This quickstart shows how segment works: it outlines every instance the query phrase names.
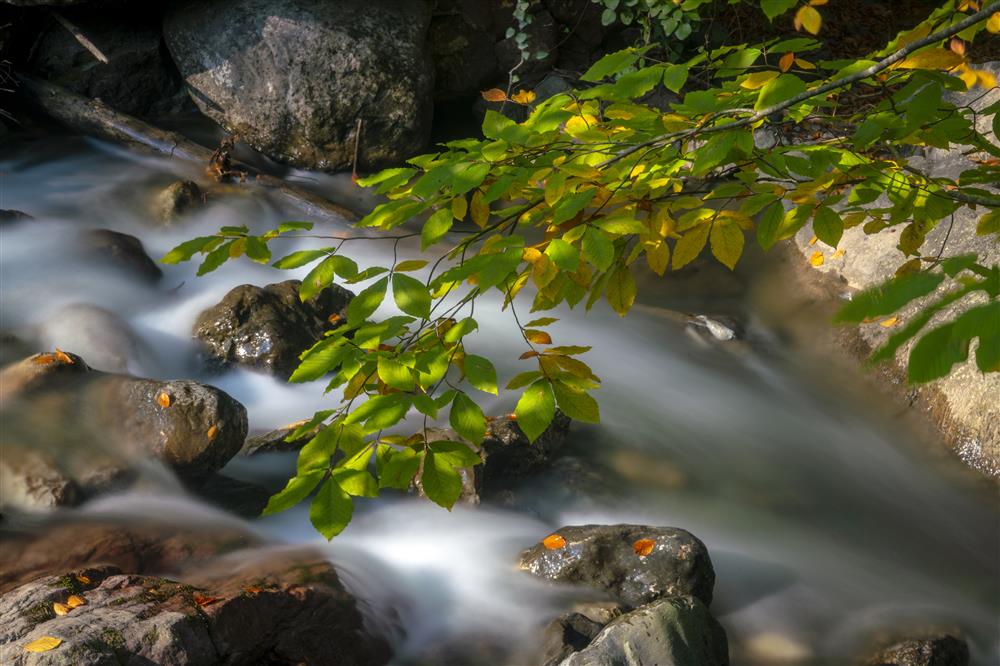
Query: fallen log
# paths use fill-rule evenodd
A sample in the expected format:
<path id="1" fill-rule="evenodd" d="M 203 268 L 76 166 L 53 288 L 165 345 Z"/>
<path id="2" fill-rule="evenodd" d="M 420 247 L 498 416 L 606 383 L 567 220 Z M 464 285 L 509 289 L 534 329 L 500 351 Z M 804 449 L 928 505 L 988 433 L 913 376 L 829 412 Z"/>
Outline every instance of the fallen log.
<path id="1" fill-rule="evenodd" d="M 39 110 L 72 130 L 135 147 L 139 147 L 164 155 L 208 166 L 214 152 L 176 132 L 163 130 L 134 117 L 115 110 L 100 100 L 87 98 L 43 80 L 20 75 L 20 89 Z M 241 163 L 240 168 L 248 174 L 247 182 L 270 190 L 311 217 L 341 222 L 353 222 L 359 218 L 354 212 L 304 188 L 261 173 L 252 167 Z"/>

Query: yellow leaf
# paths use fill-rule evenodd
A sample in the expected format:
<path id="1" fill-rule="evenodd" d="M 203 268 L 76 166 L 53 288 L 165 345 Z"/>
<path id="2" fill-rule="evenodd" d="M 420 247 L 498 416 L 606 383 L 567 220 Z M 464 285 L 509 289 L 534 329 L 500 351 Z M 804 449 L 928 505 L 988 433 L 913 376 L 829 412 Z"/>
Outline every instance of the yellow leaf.
<path id="1" fill-rule="evenodd" d="M 843 249 L 838 249 L 831 255 L 831 259 L 836 259 L 844 256 L 845 252 Z"/>
<path id="2" fill-rule="evenodd" d="M 809 5 L 804 5 L 798 10 L 794 19 L 794 24 L 797 30 L 804 29 L 811 34 L 816 35 L 820 30 L 822 23 L 822 18 L 819 12 L 813 7 Z"/>
<path id="3" fill-rule="evenodd" d="M 588 114 L 582 115 L 575 115 L 565 123 L 565 129 L 568 134 L 575 135 L 589 130 L 599 123 L 595 116 Z"/>
<path id="4" fill-rule="evenodd" d="M 818 240 L 818 237 L 814 236 L 808 241 L 808 245 L 811 246 L 816 244 Z"/>
<path id="5" fill-rule="evenodd" d="M 899 66 L 904 69 L 939 69 L 946 70 L 955 67 L 964 63 L 964 57 L 957 54 L 952 51 L 940 48 L 926 50 L 911 56 L 903 60 Z"/>
<path id="6" fill-rule="evenodd" d="M 779 72 L 773 71 L 765 71 L 751 74 L 740 82 L 740 86 L 749 90 L 755 90 L 761 88 L 770 81 L 779 76 Z"/>
<path id="7" fill-rule="evenodd" d="M 53 603 L 53 610 L 57 616 L 63 616 L 70 612 L 70 607 L 64 604 L 56 602 L 57 603 Z"/>
<path id="8" fill-rule="evenodd" d="M 67 600 L 66 605 L 71 608 L 75 608 L 79 606 L 84 605 L 88 602 L 80 595 L 71 595 Z"/>
<path id="9" fill-rule="evenodd" d="M 994 74 L 986 70 L 973 70 L 977 78 L 977 82 L 978 86 L 986 90 L 987 90 L 997 87 L 997 80 Z"/>
<path id="10" fill-rule="evenodd" d="M 633 551 L 640 557 L 646 557 L 652 552 L 656 544 L 655 540 L 649 539 L 641 539 L 633 542 Z"/>
<path id="11" fill-rule="evenodd" d="M 892 316 L 880 322 L 879 321 L 879 325 L 884 328 L 891 328 L 896 324 L 898 320 L 898 316 Z"/>
<path id="12" fill-rule="evenodd" d="M 529 341 L 535 344 L 546 345 L 553 343 L 551 337 L 547 332 L 536 330 L 526 330 L 525 335 Z"/>
<path id="13" fill-rule="evenodd" d="M 156 396 L 156 400 L 159 405 L 164 408 L 170 407 L 172 400 L 170 395 L 164 391 L 160 391 Z"/>
<path id="14" fill-rule="evenodd" d="M 829 0 L 810 0 L 809 4 L 813 6 L 822 6 L 827 4 Z"/>
<path id="15" fill-rule="evenodd" d="M 484 99 L 489 102 L 502 102 L 507 100 L 506 92 L 497 88 L 493 88 L 482 92 L 481 94 Z"/>
<path id="16" fill-rule="evenodd" d="M 816 69 L 816 66 L 810 62 L 800 58 L 796 58 L 794 62 L 798 66 L 803 69 L 810 70 Z"/>
<path id="17" fill-rule="evenodd" d="M 987 30 L 991 33 L 1000 33 L 1000 12 L 995 12 L 988 20 L 986 26 Z"/>
<path id="18" fill-rule="evenodd" d="M 214 441 L 218 433 L 218 426 L 214 424 L 210 426 L 207 432 L 207 438 L 209 442 Z"/>
<path id="19" fill-rule="evenodd" d="M 652 243 L 648 243 L 646 247 L 646 256 L 649 267 L 659 276 L 663 276 L 668 266 L 670 255 L 669 247 L 666 242 L 661 240 Z"/>
<path id="20" fill-rule="evenodd" d="M 473 193 L 471 204 L 471 219 L 478 227 L 483 228 L 487 225 L 490 211 L 489 204 L 484 201 L 484 195 L 478 190 Z"/>
<path id="21" fill-rule="evenodd" d="M 637 291 L 637 287 L 629 268 L 620 264 L 617 269 L 611 275 L 606 287 L 606 297 L 613 310 L 623 318 L 631 308 L 634 303 Z"/>
<path id="22" fill-rule="evenodd" d="M 795 61 L 795 56 L 794 52 L 788 52 L 781 57 L 779 61 L 779 68 L 781 72 L 788 72 L 791 67 Z"/>
<path id="23" fill-rule="evenodd" d="M 519 104 L 526 105 L 531 103 L 536 99 L 536 95 L 533 91 L 521 90 L 511 97 L 511 101 Z"/>
<path id="24" fill-rule="evenodd" d="M 77 580 L 81 583 L 85 585 L 90 583 L 91 581 L 89 577 L 85 575 L 81 574 L 79 574 L 75 576 Z"/>
<path id="25" fill-rule="evenodd" d="M 543 539 L 542 543 L 547 549 L 552 550 L 562 549 L 566 546 L 566 542 L 565 538 L 558 534 L 552 534 Z"/>
<path id="26" fill-rule="evenodd" d="M 821 266 L 824 262 L 824 257 L 821 251 L 815 251 L 811 256 L 809 260 L 810 264 L 816 267 Z"/>
<path id="27" fill-rule="evenodd" d="M 742 254 L 745 241 L 743 232 L 737 224 L 727 222 L 717 221 L 712 227 L 710 235 L 710 243 L 712 254 L 724 265 L 733 271 Z"/>
<path id="28" fill-rule="evenodd" d="M 461 222 L 466 216 L 468 209 L 468 203 L 465 196 L 458 196 L 452 200 L 451 208 L 454 219 Z"/>
<path id="29" fill-rule="evenodd" d="M 49 651 L 61 645 L 63 641 L 61 639 L 49 636 L 43 636 L 27 644 L 24 649 L 29 652 L 44 652 Z"/>

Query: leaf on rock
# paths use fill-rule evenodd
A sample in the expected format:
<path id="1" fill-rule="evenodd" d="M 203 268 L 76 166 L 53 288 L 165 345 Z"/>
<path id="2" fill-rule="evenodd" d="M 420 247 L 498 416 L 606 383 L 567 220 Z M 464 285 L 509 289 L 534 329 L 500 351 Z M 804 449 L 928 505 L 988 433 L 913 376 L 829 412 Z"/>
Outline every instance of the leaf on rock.
<path id="1" fill-rule="evenodd" d="M 481 93 L 483 99 L 489 102 L 502 102 L 508 99 L 505 92 L 497 88 L 493 88 L 482 92 Z"/>
<path id="2" fill-rule="evenodd" d="M 25 645 L 24 649 L 28 652 L 44 652 L 52 650 L 62 644 L 62 639 L 49 636 L 43 636 Z"/>
<path id="3" fill-rule="evenodd" d="M 72 595 L 66 600 L 66 605 L 70 608 L 75 608 L 79 606 L 86 605 L 86 600 L 82 596 L 78 595 Z M 86 580 L 89 582 L 89 579 Z"/>
<path id="4" fill-rule="evenodd" d="M 160 391 L 156 396 L 156 400 L 157 404 L 164 408 L 170 407 L 172 403 L 172 398 L 168 393 L 164 391 Z"/>
<path id="5" fill-rule="evenodd" d="M 61 603 L 56 602 L 52 605 L 54 613 L 59 616 L 63 616 L 69 613 L 71 609 L 68 605 Z"/>
<path id="6" fill-rule="evenodd" d="M 542 539 L 542 543 L 548 550 L 556 550 L 564 548 L 567 544 L 567 543 L 564 537 L 558 534 L 552 534 Z"/>
<path id="7" fill-rule="evenodd" d="M 194 593 L 193 598 L 194 602 L 200 607 L 206 607 L 223 600 L 221 597 L 215 597 L 211 596 L 203 595 L 199 593 Z"/>
<path id="8" fill-rule="evenodd" d="M 633 542 L 633 551 L 640 557 L 646 557 L 652 552 L 656 544 L 655 540 L 649 539 L 641 539 Z"/>

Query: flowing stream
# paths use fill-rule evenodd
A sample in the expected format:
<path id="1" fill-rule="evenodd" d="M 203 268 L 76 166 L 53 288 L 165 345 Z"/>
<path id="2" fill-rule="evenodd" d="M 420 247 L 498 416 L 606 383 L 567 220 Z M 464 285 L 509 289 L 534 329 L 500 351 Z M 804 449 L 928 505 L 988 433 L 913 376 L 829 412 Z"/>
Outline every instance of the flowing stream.
<path id="1" fill-rule="evenodd" d="M 684 527 L 706 542 L 718 574 L 713 611 L 728 631 L 734 663 L 841 664 L 881 631 L 931 625 L 965 632 L 976 664 L 997 663 L 1000 601 L 1000 523 L 995 496 L 959 472 L 955 461 L 932 464 L 896 423 L 858 408 L 864 397 L 841 399 L 838 395 L 858 388 L 830 385 L 820 372 L 798 372 L 786 350 L 763 354 L 750 349 L 738 354 L 696 344 L 675 319 L 663 316 L 655 282 L 645 304 L 622 321 L 603 304 L 590 313 L 565 310 L 550 331 L 557 344 L 594 345 L 587 359 L 604 382 L 598 394 L 604 421 L 600 426 L 573 425 L 569 452 L 583 476 L 557 468 L 519 496 L 516 507 L 443 510 L 413 497 L 360 502 L 351 527 L 326 548 L 375 624 L 386 624 L 401 664 L 416 660 L 438 642 L 486 635 L 514 644 L 529 642 L 542 623 L 565 609 L 573 595 L 537 584 L 512 568 L 518 552 L 562 524 L 627 522 Z M 76 137 L 52 135 L 6 148 L 0 158 L 0 207 L 24 210 L 38 219 L 1 227 L 0 246 L 1 329 L 42 346 L 38 327 L 64 306 L 85 302 L 111 310 L 130 323 L 138 339 L 129 361 L 130 372 L 157 378 L 193 378 L 219 386 L 247 406 L 252 432 L 298 420 L 339 398 L 322 394 L 322 385 L 293 385 L 243 370 L 210 377 L 199 369 L 189 332 L 196 316 L 239 283 L 265 284 L 304 275 L 304 270 L 281 272 L 243 260 L 196 279 L 194 263 L 166 267 L 158 287 L 131 283 L 74 253 L 75 232 L 83 227 L 108 228 L 139 236 L 154 259 L 181 241 L 235 223 L 259 232 L 296 217 L 257 192 L 220 196 L 185 223 L 165 229 L 149 223 L 148 201 L 157 189 L 179 177 L 199 178 L 198 168 Z M 103 498 L 81 508 L 80 512 L 193 513 L 223 521 L 217 511 L 185 495 L 167 473 L 160 473 L 138 494 Z M 516 357 L 523 350 L 510 317 L 485 300 L 475 310 L 482 329 L 468 340 L 470 349 L 496 361 L 502 383 L 528 366 Z M 275 489 L 294 468 L 294 455 L 268 454 L 232 462 L 225 473 Z M 253 522 L 253 528 L 281 542 L 320 542 L 301 508 Z M 369 205 L 343 176 L 297 173 L 285 174 L 353 207 Z M 391 263 L 392 243 L 362 240 L 348 248 L 361 267 Z M 488 413 L 499 414 L 514 406 L 506 396 L 481 402 Z M 274 246 L 276 256 L 320 242 L 304 238 Z M 401 246 L 401 256 L 416 257 L 419 247 Z"/>

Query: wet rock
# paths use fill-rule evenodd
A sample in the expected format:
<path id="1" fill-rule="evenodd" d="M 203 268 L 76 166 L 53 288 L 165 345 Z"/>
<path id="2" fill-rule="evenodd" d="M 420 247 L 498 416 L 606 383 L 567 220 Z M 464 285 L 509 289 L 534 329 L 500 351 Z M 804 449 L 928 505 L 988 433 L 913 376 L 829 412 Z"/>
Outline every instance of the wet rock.
<path id="1" fill-rule="evenodd" d="M 480 452 L 483 463 L 472 468 L 457 469 L 464 485 L 458 502 L 477 506 L 481 500 L 508 504 L 512 489 L 550 466 L 565 442 L 571 420 L 559 410 L 547 430 L 533 444 L 529 441 L 515 421 L 508 417 L 489 418 L 487 433 L 481 445 Z M 428 429 L 428 441 L 461 441 L 460 437 L 451 429 Z"/>
<path id="2" fill-rule="evenodd" d="M 725 666 L 729 664 L 727 639 L 723 629 L 700 600 L 690 597 L 672 597 L 657 601 L 618 618 L 606 626 L 586 648 L 572 654 L 563 662 L 561 666 L 616 666 L 620 664 L 655 664 L 659 666 Z"/>
<path id="3" fill-rule="evenodd" d="M 180 95 L 182 84 L 175 68 L 162 48 L 158 15 L 117 7 L 112 21 L 104 11 L 80 10 L 66 11 L 64 15 L 109 59 L 107 63 L 99 62 L 92 53 L 81 45 L 70 32 L 56 21 L 52 21 L 38 43 L 28 67 L 31 73 L 87 97 L 96 98 L 125 113 L 139 116 L 165 113 L 176 110 L 183 99 Z"/>
<path id="4" fill-rule="evenodd" d="M 141 241 L 134 236 L 106 229 L 96 229 L 83 232 L 80 237 L 81 250 L 86 258 L 118 269 L 127 274 L 153 283 L 162 277 L 162 271 L 148 255 Z"/>
<path id="5" fill-rule="evenodd" d="M 570 613 L 558 618 L 548 625 L 543 634 L 541 646 L 539 650 L 539 663 L 543 666 L 558 666 L 566 657 L 587 647 L 598 634 L 604 625 L 593 620 L 579 613 Z"/>
<path id="6" fill-rule="evenodd" d="M 72 523 L 57 519 L 48 521 L 32 531 L 0 530 L 0 595 L 40 577 L 55 574 L 66 577 L 61 581 L 64 588 L 73 592 L 79 591 L 79 582 L 70 573 L 105 566 L 132 573 L 176 576 L 188 569 L 203 569 L 212 558 L 261 544 L 261 540 L 236 523 L 186 521 L 159 515 L 143 516 L 141 525 L 135 519 L 86 518 L 76 517 Z"/>
<path id="7" fill-rule="evenodd" d="M 152 205 L 154 218 L 162 225 L 169 225 L 177 222 L 184 216 L 194 211 L 203 203 L 203 192 L 195 182 L 188 180 L 178 180 L 167 186 L 155 196 Z"/>
<path id="8" fill-rule="evenodd" d="M 3 454 L 0 458 L 0 506 L 7 510 L 12 506 L 37 510 L 47 510 L 62 506 L 73 506 L 83 499 L 83 492 L 75 481 L 62 471 L 51 455 L 18 447 L 1 446 L 0 450 Z"/>
<path id="9" fill-rule="evenodd" d="M 89 497 L 123 485 L 130 479 L 130 471 L 151 458 L 164 462 L 182 476 L 192 479 L 203 478 L 222 467 L 241 449 L 248 428 L 244 406 L 216 388 L 190 381 L 154 381 L 90 370 L 80 357 L 63 351 L 36 355 L 0 370 L 0 395 L 5 431 L 2 446 L 5 479 L 21 479 L 0 487 L 0 503 L 7 509 L 38 509 L 81 500 L 80 493 L 28 493 L 25 489 L 37 487 L 30 479 L 70 479 Z"/>
<path id="10" fill-rule="evenodd" d="M 267 504 L 271 494 L 265 488 L 220 474 L 214 474 L 190 487 L 192 493 L 214 505 L 243 518 L 254 518 L 259 517 Z"/>
<path id="11" fill-rule="evenodd" d="M 218 370 L 234 364 L 262 371 L 287 379 L 299 364 L 299 355 L 317 341 L 325 331 L 332 328 L 331 318 L 344 318 L 353 293 L 336 285 L 301 303 L 298 294 L 300 281 L 291 280 L 261 287 L 242 285 L 231 290 L 220 303 L 201 313 L 195 323 L 193 335 L 200 342 L 210 367 Z"/>
<path id="12" fill-rule="evenodd" d="M 500 76 L 492 31 L 492 15 L 488 8 L 473 0 L 450 0 L 438 3 L 430 25 L 428 36 L 429 49 L 435 65 L 435 100 L 447 100 L 476 95 Z"/>
<path id="13" fill-rule="evenodd" d="M 5 224 L 36 219 L 32 216 L 19 210 L 10 209 L 0 209 L 0 224 Z M 2 136 L 4 132 L 0 131 L 0 136 Z"/>
<path id="14" fill-rule="evenodd" d="M 127 322 L 113 312 L 97 306 L 88 304 L 74 304 L 60 309 L 39 326 L 38 337 L 40 345 L 47 349 L 73 349 L 87 359 L 87 365 L 96 370 L 121 373 L 140 372 L 143 366 L 140 349 L 142 344 Z"/>
<path id="15" fill-rule="evenodd" d="M 921 639 L 909 639 L 900 641 L 881 650 L 865 662 L 866 666 L 968 666 L 970 657 L 968 646 L 965 641 L 950 635 L 943 635 L 938 637 Z"/>
<path id="16" fill-rule="evenodd" d="M 580 584 L 604 590 L 631 607 L 638 607 L 664 597 L 691 595 L 707 604 L 711 604 L 715 573 L 705 545 L 691 533 L 678 528 L 631 525 L 587 525 L 562 527 L 552 532 L 565 539 L 565 546 L 551 549 L 540 543 L 524 552 L 519 565 L 522 570 L 552 582 Z"/>
<path id="17" fill-rule="evenodd" d="M 190 94 L 200 110 L 258 150 L 279 161 L 301 167 L 334 170 L 352 166 L 358 120 L 364 121 L 359 146 L 359 162 L 366 167 L 398 163 L 420 151 L 428 140 L 432 109 L 433 66 L 425 53 L 425 38 L 430 19 L 430 3 L 398 0 L 370 0 L 361 11 L 350 1 L 300 0 L 191 0 L 170 6 L 163 25 L 168 48 L 186 80 Z"/>
<path id="18" fill-rule="evenodd" d="M 154 576 L 123 573 L 111 568 L 89 571 L 75 593 L 86 601 L 60 617 L 51 613 L 51 603 L 66 603 L 71 592 L 63 588 L 59 575 L 42 578 L 8 592 L 0 601 L 1 641 L 13 664 L 56 663 L 91 664 L 121 663 L 192 664 L 318 663 L 331 664 L 385 664 L 389 654 L 384 642 L 367 634 L 353 597 L 345 591 L 333 567 L 314 552 L 302 551 L 270 555 L 266 553 L 215 562 L 205 571 L 181 574 L 180 581 Z M 40 636 L 53 636 L 64 641 L 56 649 L 36 656 L 19 648 Z"/>
<path id="19" fill-rule="evenodd" d="M 240 452 L 241 455 L 250 456 L 266 453 L 284 453 L 298 451 L 305 443 L 309 441 L 309 437 L 305 437 L 289 442 L 285 439 L 296 429 L 297 425 L 291 425 L 273 430 L 253 435 L 247 438 Z"/>

